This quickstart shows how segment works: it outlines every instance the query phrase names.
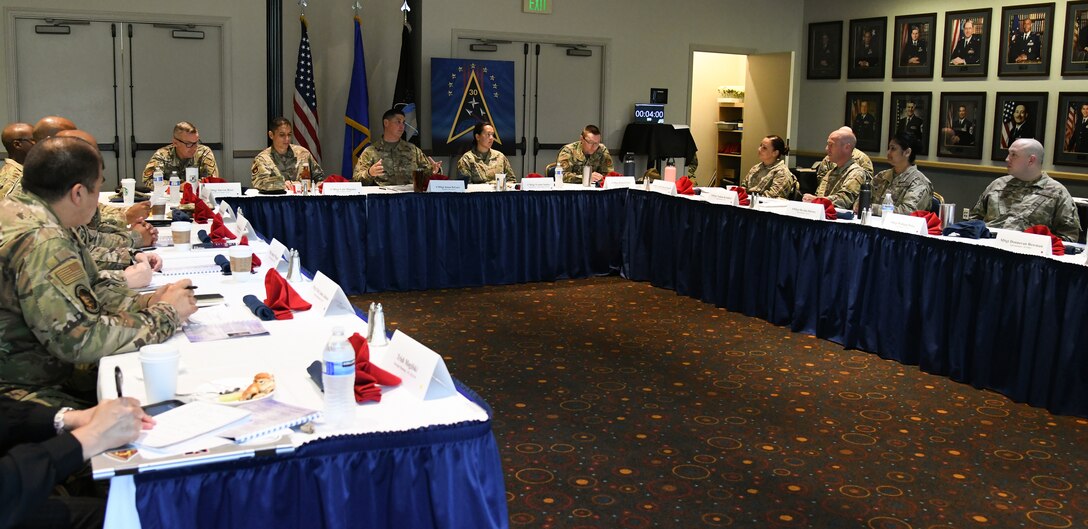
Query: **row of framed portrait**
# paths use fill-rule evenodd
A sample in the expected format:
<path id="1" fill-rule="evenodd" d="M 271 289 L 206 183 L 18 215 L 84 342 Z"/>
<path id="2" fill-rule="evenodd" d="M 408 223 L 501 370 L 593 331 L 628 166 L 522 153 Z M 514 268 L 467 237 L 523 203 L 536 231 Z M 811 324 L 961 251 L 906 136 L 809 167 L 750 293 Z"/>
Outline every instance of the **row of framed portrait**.
<path id="1" fill-rule="evenodd" d="M 884 152 L 880 134 L 886 128 L 889 138 L 902 130 L 911 134 L 917 139 L 917 155 L 929 155 L 932 135 L 936 134 L 937 156 L 981 160 L 983 153 L 983 140 L 986 127 L 986 92 L 945 92 L 940 94 L 940 106 L 933 107 L 931 92 L 891 92 L 887 123 L 883 120 L 884 92 L 846 92 L 845 124 L 853 129 L 860 150 L 876 153 Z M 990 155 L 992 160 L 1004 161 L 1012 142 L 1020 138 L 1033 138 L 1048 146 L 1048 141 L 1054 144 L 1054 164 L 1088 166 L 1088 92 L 1063 92 L 1059 94 L 1056 131 L 1053 139 L 1044 138 L 1049 92 L 1001 92 L 996 94 Z"/>
<path id="2" fill-rule="evenodd" d="M 935 64 L 940 63 L 942 78 L 987 77 L 992 35 L 998 42 L 998 76 L 1049 76 L 1052 43 L 1063 37 L 1061 72 L 1065 76 L 1088 75 L 1088 0 L 1067 2 L 1064 28 L 1055 27 L 1055 3 L 1012 6 L 1003 7 L 999 21 L 992 20 L 992 8 L 948 12 L 944 14 L 943 36 L 937 34 L 937 13 L 895 16 L 892 35 L 886 35 L 888 17 L 849 20 L 847 79 L 884 79 L 887 64 L 891 64 L 892 78 L 933 78 Z M 841 52 L 843 21 L 809 23 L 807 79 L 837 79 L 841 77 L 842 56 Z M 890 41 L 892 53 L 889 58 L 886 46 Z M 943 41 L 941 48 L 936 48 L 939 36 Z"/>

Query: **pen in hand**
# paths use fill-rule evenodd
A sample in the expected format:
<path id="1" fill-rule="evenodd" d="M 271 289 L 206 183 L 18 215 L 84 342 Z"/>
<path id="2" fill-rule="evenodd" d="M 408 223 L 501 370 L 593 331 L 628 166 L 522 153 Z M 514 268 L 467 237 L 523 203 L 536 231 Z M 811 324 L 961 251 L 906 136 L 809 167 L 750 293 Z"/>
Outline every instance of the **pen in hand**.
<path id="1" fill-rule="evenodd" d="M 121 368 L 119 366 L 115 366 L 115 379 L 117 398 L 122 398 L 123 396 L 122 390 L 123 376 Z"/>

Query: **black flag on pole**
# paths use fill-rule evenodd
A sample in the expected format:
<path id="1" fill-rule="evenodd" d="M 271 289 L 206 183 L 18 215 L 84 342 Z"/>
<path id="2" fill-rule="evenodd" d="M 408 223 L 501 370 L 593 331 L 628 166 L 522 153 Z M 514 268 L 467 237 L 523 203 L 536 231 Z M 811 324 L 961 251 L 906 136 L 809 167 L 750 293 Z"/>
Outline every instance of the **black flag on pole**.
<path id="1" fill-rule="evenodd" d="M 411 33 L 412 28 L 408 20 L 408 11 L 404 10 L 404 23 L 402 31 L 402 38 L 399 69 L 395 87 L 392 107 L 403 111 L 405 115 L 405 135 L 407 140 L 416 145 L 420 145 L 420 134 L 418 130 L 417 109 L 417 103 L 415 91 L 414 65 L 412 59 Z M 407 7 L 407 0 L 404 7 Z"/>

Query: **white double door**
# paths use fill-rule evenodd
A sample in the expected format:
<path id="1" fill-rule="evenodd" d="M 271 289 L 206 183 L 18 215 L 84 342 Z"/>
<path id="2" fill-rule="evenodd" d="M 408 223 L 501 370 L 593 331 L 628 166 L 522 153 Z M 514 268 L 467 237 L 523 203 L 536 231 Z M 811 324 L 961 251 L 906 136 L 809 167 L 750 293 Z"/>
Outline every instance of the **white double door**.
<path id="1" fill-rule="evenodd" d="M 547 164 L 555 162 L 559 150 L 563 145 L 577 140 L 583 127 L 588 124 L 601 125 L 602 117 L 604 47 L 597 45 L 587 45 L 576 42 L 541 42 L 528 37 L 523 40 L 475 35 L 471 37 L 457 37 L 456 58 L 512 61 L 515 66 L 515 116 L 517 131 L 515 142 L 518 146 L 516 154 L 508 157 L 519 178 L 533 172 L 544 173 Z M 491 51 L 472 51 L 473 44 L 480 50 L 495 50 Z"/>
<path id="2" fill-rule="evenodd" d="M 70 119 L 97 139 L 105 162 L 105 189 L 117 187 L 121 178 L 138 178 L 154 150 L 171 142 L 172 128 L 179 121 L 190 121 L 199 128 L 202 142 L 212 148 L 223 167 L 223 127 L 225 111 L 223 107 L 222 28 L 212 25 L 158 24 L 106 20 L 53 19 L 16 15 L 13 40 L 7 44 L 15 47 L 14 80 L 16 109 L 15 120 L 33 124 L 45 115 L 60 115 Z"/>

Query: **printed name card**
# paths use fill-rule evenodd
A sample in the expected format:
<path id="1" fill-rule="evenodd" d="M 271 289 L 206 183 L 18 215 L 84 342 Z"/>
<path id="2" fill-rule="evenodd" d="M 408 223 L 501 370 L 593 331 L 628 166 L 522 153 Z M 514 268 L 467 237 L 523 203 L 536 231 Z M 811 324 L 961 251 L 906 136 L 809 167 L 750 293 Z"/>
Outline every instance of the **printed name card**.
<path id="1" fill-rule="evenodd" d="M 278 239 L 273 238 L 269 244 L 269 253 L 273 262 L 277 262 L 284 258 L 287 248 L 284 244 L 277 240 Z"/>
<path id="2" fill-rule="evenodd" d="M 466 190 L 464 180 L 430 180 L 427 191 L 429 192 L 462 193 Z"/>
<path id="3" fill-rule="evenodd" d="M 313 304 L 319 313 L 325 315 L 348 314 L 355 314 L 354 310 L 340 286 L 321 272 L 319 270 L 314 276 L 312 285 L 314 301 Z"/>
<path id="4" fill-rule="evenodd" d="M 346 196 L 363 195 L 362 182 L 325 182 L 321 184 L 322 188 L 322 194 L 327 195 Z"/>
<path id="5" fill-rule="evenodd" d="M 209 183 L 201 184 L 200 189 L 200 194 L 206 201 L 213 202 L 228 197 L 237 197 L 242 196 L 241 185 L 237 182 L 231 183 Z"/>
<path id="6" fill-rule="evenodd" d="M 222 201 L 219 206 L 219 212 L 224 220 L 230 219 L 234 217 L 234 212 L 231 206 L 226 201 Z"/>
<path id="7" fill-rule="evenodd" d="M 524 178 L 521 182 L 521 189 L 525 191 L 549 191 L 554 189 L 555 183 L 555 179 L 545 178 Z"/>
<path id="8" fill-rule="evenodd" d="M 663 181 L 665 180 L 654 180 L 651 184 L 651 191 L 671 196 L 676 196 L 676 186 L 675 182 Z"/>
<path id="9" fill-rule="evenodd" d="M 765 211 L 774 211 L 780 213 L 782 209 L 788 207 L 790 201 L 781 199 L 773 198 L 760 197 L 758 201 L 756 201 L 754 209 Z"/>
<path id="10" fill-rule="evenodd" d="M 924 218 L 892 213 L 890 213 L 882 217 L 881 228 L 893 231 L 908 233 L 919 235 L 928 235 L 928 225 Z"/>
<path id="11" fill-rule="evenodd" d="M 1050 237 L 1046 235 L 1025 233 L 1016 231 L 1002 230 L 996 232 L 996 246 L 1005 250 L 1017 253 L 1033 255 L 1051 256 L 1053 250 L 1052 241 Z"/>
<path id="12" fill-rule="evenodd" d="M 611 189 L 632 188 L 636 185 L 635 178 L 631 176 L 613 176 L 609 177 L 606 177 L 604 181 L 604 189 L 608 190 Z"/>
<path id="13" fill-rule="evenodd" d="M 397 330 L 389 343 L 389 350 L 381 367 L 385 368 L 402 379 L 402 387 L 421 400 L 437 399 L 454 394 L 456 389 L 443 359 L 437 353 Z"/>
<path id="14" fill-rule="evenodd" d="M 826 216 L 824 205 L 817 203 L 812 203 L 793 201 L 788 201 L 784 208 L 776 209 L 772 210 L 785 215 L 812 220 L 824 220 Z"/>

